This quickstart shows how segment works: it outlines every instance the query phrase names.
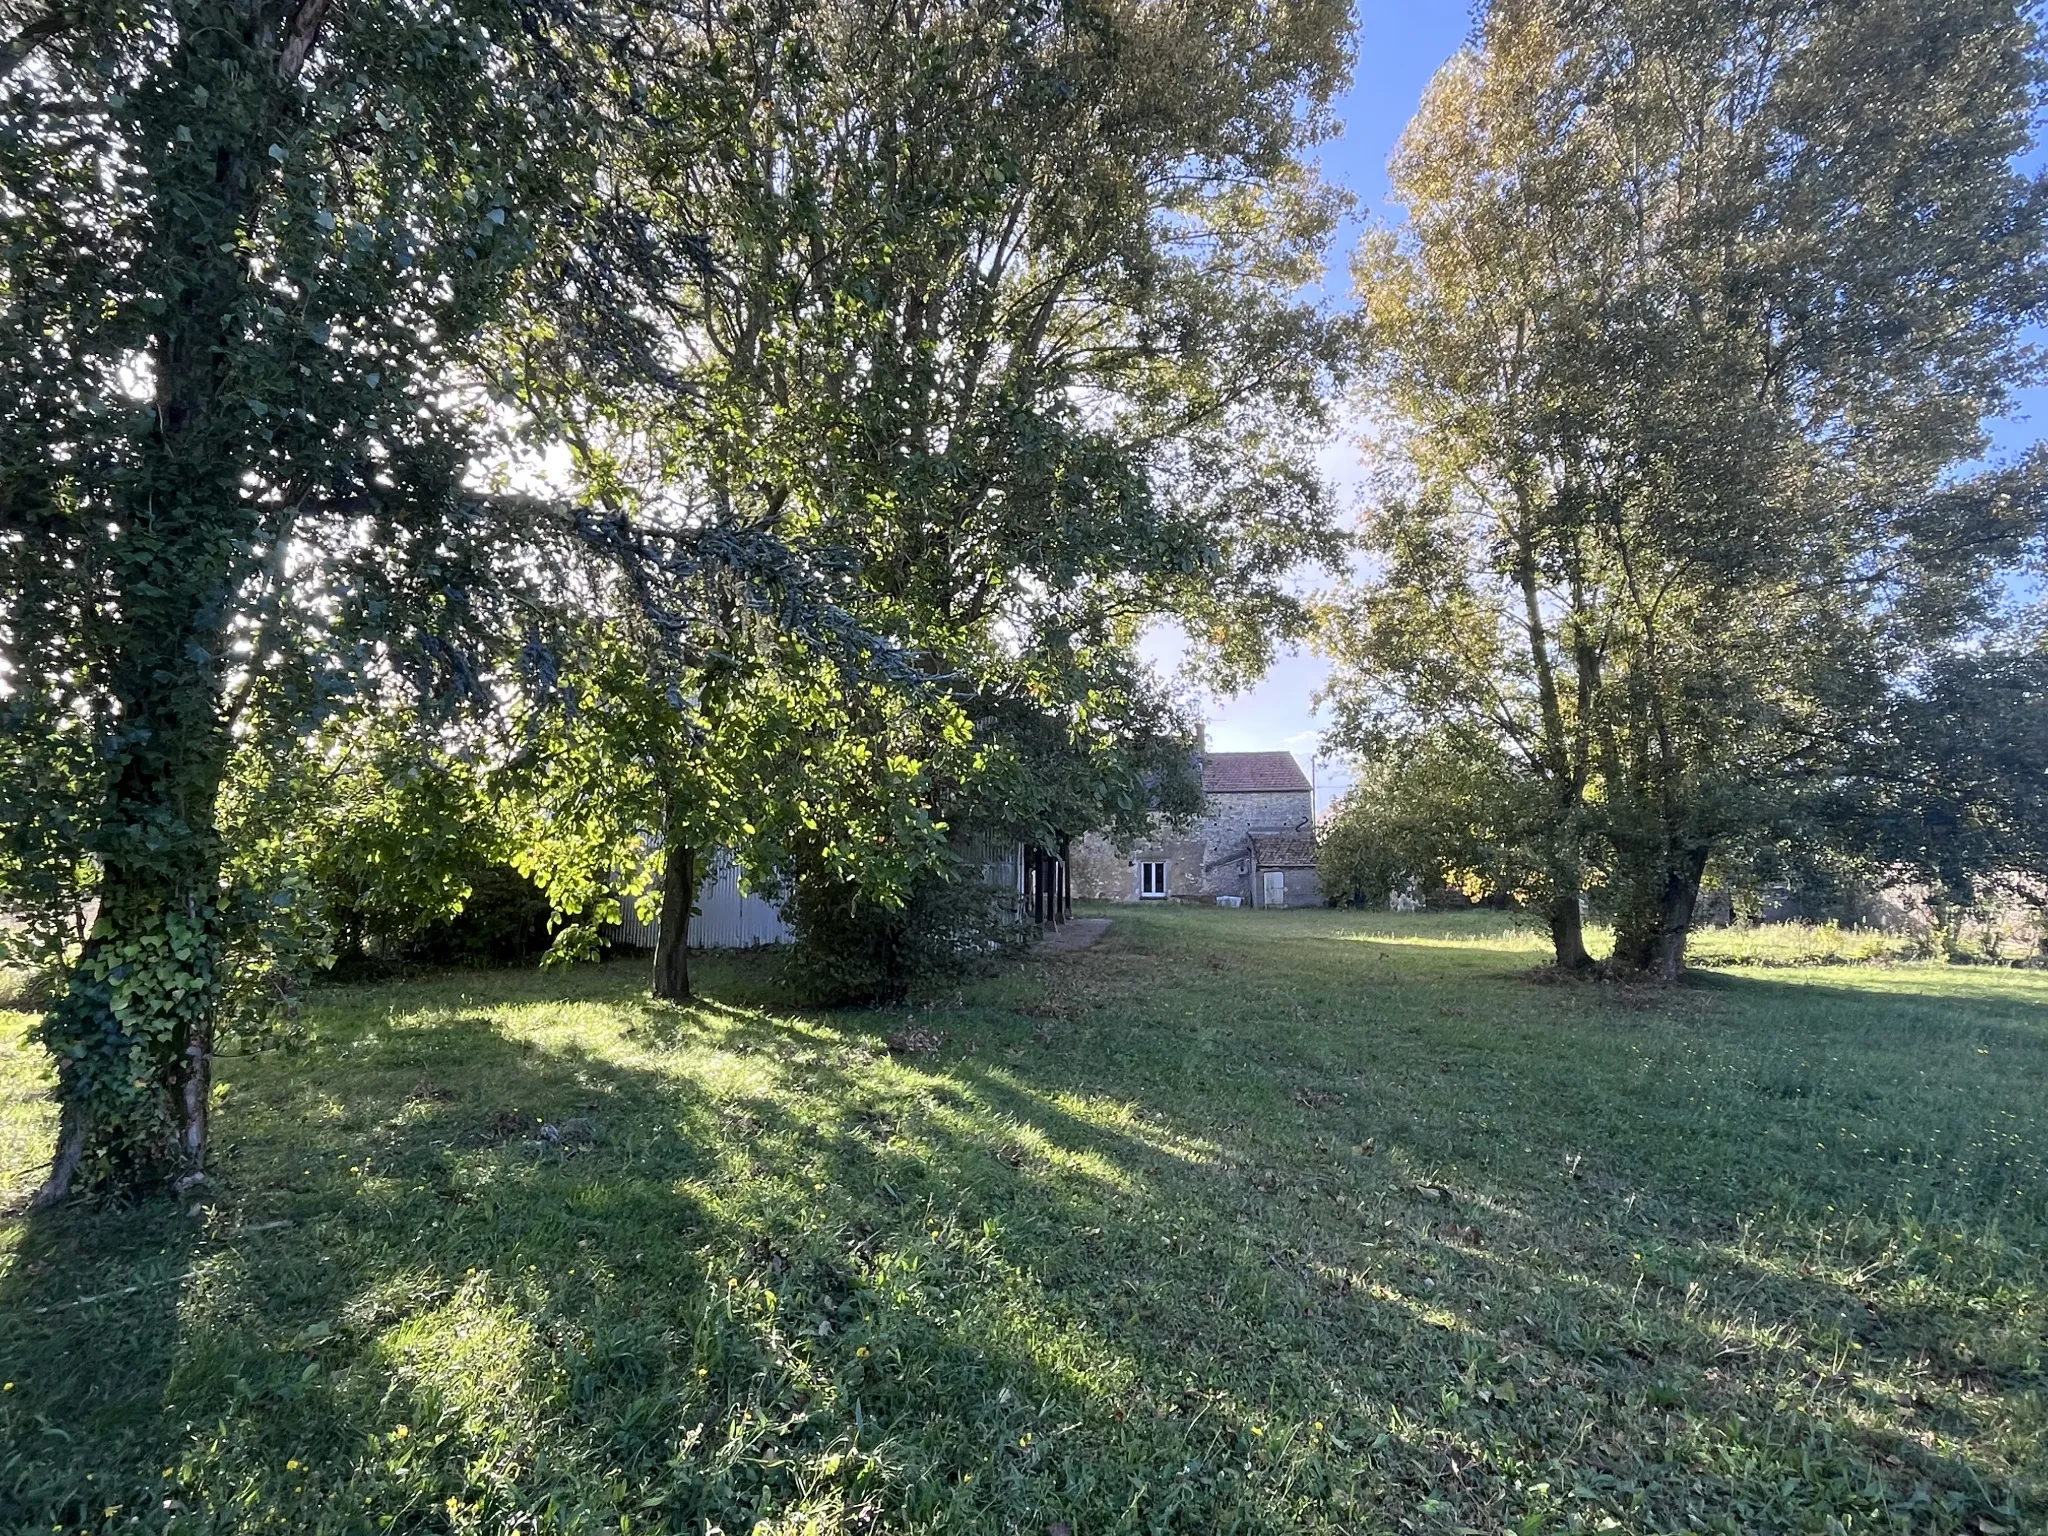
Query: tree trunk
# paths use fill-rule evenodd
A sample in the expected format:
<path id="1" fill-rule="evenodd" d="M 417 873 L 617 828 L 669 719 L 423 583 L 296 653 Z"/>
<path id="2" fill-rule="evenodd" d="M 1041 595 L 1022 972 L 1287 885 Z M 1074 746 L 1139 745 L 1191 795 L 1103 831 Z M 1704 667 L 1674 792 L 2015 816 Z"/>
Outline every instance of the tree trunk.
<path id="1" fill-rule="evenodd" d="M 1708 850 L 1687 848 L 1675 861 L 1666 881 L 1661 909 L 1661 924 L 1648 969 L 1660 980 L 1675 981 L 1683 975 L 1690 928 L 1696 908 Z"/>
<path id="2" fill-rule="evenodd" d="M 688 958 L 689 925 L 696 891 L 695 849 L 671 843 L 666 852 L 653 972 L 652 991 L 656 998 L 683 1002 L 691 997 Z"/>
<path id="3" fill-rule="evenodd" d="M 196 1175 L 205 1163 L 216 1009 L 223 982 L 222 853 L 215 812 L 230 747 L 221 691 L 226 635 L 258 538 L 261 517 L 249 493 L 248 399 L 233 364 L 252 284 L 243 236 L 276 172 L 273 136 L 282 115 L 298 109 L 294 86 L 325 20 L 326 0 L 296 5 L 281 36 L 266 29 L 211 25 L 188 28 L 177 38 L 180 78 L 223 82 L 199 140 L 165 166 L 152 205 L 157 233 L 137 279 L 164 295 L 146 349 L 154 386 L 152 423 L 116 493 L 123 527 L 104 580 L 117 618 L 106 682 L 120 709 L 120 763 L 100 817 L 98 919 L 38 1033 L 55 1058 L 61 1111 L 57 1148 L 36 1205 L 60 1202 L 79 1176 L 141 1186 L 167 1171 Z"/>
<path id="4" fill-rule="evenodd" d="M 206 1155 L 214 1016 L 222 981 L 218 859 L 208 857 L 213 840 L 188 828 L 140 870 L 111 863 L 102 880 L 94 932 L 71 969 L 65 992 L 44 1016 L 39 1033 L 56 1059 L 61 1114 L 58 1143 L 49 1173 L 34 1199 L 37 1208 L 62 1202 L 82 1171 L 91 1181 L 144 1188 L 165 1178 L 202 1171 Z M 127 820 L 139 819 L 134 807 L 125 807 Z"/>
<path id="5" fill-rule="evenodd" d="M 59 1203 L 67 1197 L 83 1158 L 90 1129 L 90 1118 L 83 1100 L 66 1097 L 61 1108 L 57 1146 L 48 1175 L 30 1202 L 30 1209 L 44 1209 Z"/>
<path id="6" fill-rule="evenodd" d="M 197 1022 L 190 1032 L 185 1049 L 185 1078 L 180 1095 L 182 1119 L 179 1147 L 179 1162 L 188 1173 L 196 1174 L 203 1170 L 210 1127 L 209 1114 L 211 1079 L 213 1021 L 210 1017 Z"/>
<path id="7" fill-rule="evenodd" d="M 1571 973 L 1582 973 L 1591 969 L 1592 961 L 1585 948 L 1582 913 L 1579 894 L 1573 892 L 1555 897 L 1550 909 L 1548 921 L 1557 970 Z"/>
<path id="8" fill-rule="evenodd" d="M 1662 862 L 1661 874 L 1649 881 L 1617 921 L 1615 950 L 1612 963 L 1617 970 L 1645 974 L 1664 981 L 1676 981 L 1683 975 L 1688 937 L 1709 852 L 1705 845 L 1672 850 Z"/>

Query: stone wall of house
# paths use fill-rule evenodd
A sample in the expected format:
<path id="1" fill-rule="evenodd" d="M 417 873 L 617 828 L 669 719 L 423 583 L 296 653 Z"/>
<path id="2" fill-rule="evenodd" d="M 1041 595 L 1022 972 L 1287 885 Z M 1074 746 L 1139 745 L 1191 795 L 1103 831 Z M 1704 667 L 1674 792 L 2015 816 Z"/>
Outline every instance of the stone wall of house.
<path id="1" fill-rule="evenodd" d="M 1127 851 L 1118 850 L 1101 834 L 1090 834 L 1076 841 L 1069 850 L 1075 899 L 1121 901 L 1140 899 L 1139 863 L 1147 861 L 1167 862 L 1169 895 L 1178 899 L 1211 901 L 1220 896 L 1237 896 L 1250 903 L 1254 897 L 1248 834 L 1251 829 L 1309 828 L 1311 794 L 1301 791 L 1210 795 L 1204 819 L 1181 832 L 1156 823 L 1151 834 Z M 1288 905 L 1321 905 L 1321 894 L 1313 870 L 1288 871 Z"/>
<path id="2" fill-rule="evenodd" d="M 1074 897 L 1078 900 L 1127 900 L 1130 881 L 1130 856 L 1116 849 L 1107 838 L 1098 833 L 1090 833 L 1072 842 L 1069 849 L 1069 874 Z"/>
<path id="3" fill-rule="evenodd" d="M 1205 895 L 1202 879 L 1205 845 L 1196 828 L 1178 834 L 1162 826 L 1127 851 L 1119 850 L 1100 834 L 1089 834 L 1071 845 L 1069 856 L 1074 897 L 1079 900 L 1133 901 L 1141 898 L 1139 863 L 1166 862 L 1168 894 L 1180 899 L 1200 899 Z"/>
<path id="4" fill-rule="evenodd" d="M 1255 900 L 1248 834 L 1252 829 L 1309 827 L 1311 794 L 1303 791 L 1223 794 L 1208 796 L 1208 811 L 1201 826 L 1206 844 L 1203 889 L 1212 896 L 1239 896 L 1249 904 Z"/>
<path id="5" fill-rule="evenodd" d="M 1296 828 L 1307 831 L 1311 821 L 1311 794 L 1307 791 L 1209 795 L 1201 826 L 1214 854 L 1237 848 L 1251 829 Z"/>

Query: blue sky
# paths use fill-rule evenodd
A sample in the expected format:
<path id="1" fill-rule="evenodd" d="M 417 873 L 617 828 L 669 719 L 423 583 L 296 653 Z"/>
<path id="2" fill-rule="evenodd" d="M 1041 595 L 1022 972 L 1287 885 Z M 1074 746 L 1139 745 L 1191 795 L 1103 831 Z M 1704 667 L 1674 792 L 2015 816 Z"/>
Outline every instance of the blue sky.
<path id="1" fill-rule="evenodd" d="M 1343 126 L 1340 137 L 1324 146 L 1320 157 L 1326 177 L 1358 195 L 1358 216 L 1341 234 L 1332 255 L 1331 288 L 1341 298 L 1349 286 L 1343 269 L 1366 215 L 1398 216 L 1387 204 L 1386 160 L 1433 74 L 1470 36 L 1473 12 L 1463 0 L 1359 0 L 1358 58 L 1352 87 L 1335 107 Z M 1311 655 L 1297 652 L 1282 656 L 1259 685 L 1232 698 L 1202 697 L 1210 747 L 1219 750 L 1291 750 L 1308 766 L 1321 743 L 1312 697 L 1328 675 L 1324 662 Z M 2016 453 L 2037 438 L 2041 419 L 2048 419 L 2048 389 L 2024 391 L 2019 413 L 1991 426 L 1995 454 Z M 1346 503 L 1347 522 L 1358 479 L 1357 451 L 1348 441 L 1332 444 L 1324 464 Z M 1342 764 L 1322 760 L 1314 764 L 1323 807 L 1350 782 Z M 1167 668 L 1178 660 L 1178 644 L 1166 635 L 1155 635 L 1146 650 Z M 2038 150 L 2029 160 L 2038 168 L 2045 158 Z"/>

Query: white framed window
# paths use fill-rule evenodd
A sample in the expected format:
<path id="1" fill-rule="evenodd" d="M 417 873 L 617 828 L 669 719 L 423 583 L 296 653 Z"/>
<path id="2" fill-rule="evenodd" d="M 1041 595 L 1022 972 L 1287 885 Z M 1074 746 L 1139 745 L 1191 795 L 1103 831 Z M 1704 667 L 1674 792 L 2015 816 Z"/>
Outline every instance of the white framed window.
<path id="1" fill-rule="evenodd" d="M 1146 861 L 1139 864 L 1139 891 L 1142 899 L 1164 898 L 1168 893 L 1167 884 L 1168 864 L 1164 861 Z"/>

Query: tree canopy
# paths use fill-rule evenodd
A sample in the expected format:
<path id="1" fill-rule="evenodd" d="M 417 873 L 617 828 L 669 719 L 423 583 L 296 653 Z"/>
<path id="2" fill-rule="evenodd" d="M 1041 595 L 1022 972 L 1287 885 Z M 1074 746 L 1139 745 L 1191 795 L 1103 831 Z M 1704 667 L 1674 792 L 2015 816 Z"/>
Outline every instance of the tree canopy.
<path id="1" fill-rule="evenodd" d="M 739 8 L 166 0 L 147 6 L 9 6 L 0 124 L 6 406 L 0 409 L 0 883 L 23 936 L 69 975 L 44 1023 L 65 1112 L 49 1199 L 72 1180 L 197 1170 L 204 1153 L 209 1057 L 232 973 L 280 932 L 279 905 L 308 871 L 378 871 L 408 825 L 450 829 L 482 795 L 498 841 L 587 932 L 616 891 L 603 877 L 652 832 L 673 849 L 756 839 L 760 856 L 895 902 L 969 813 L 1006 835 L 1049 835 L 1150 808 L 1178 721 L 1131 657 L 1147 615 L 1178 613 L 1239 672 L 1303 617 L 1281 577 L 1331 540 L 1311 453 L 1338 347 L 1329 317 L 1297 296 L 1340 202 L 1304 165 L 1348 62 L 1347 8 L 1320 0 L 1258 10 L 1123 3 Z M 297 844 L 258 825 L 264 812 L 342 784 L 369 816 L 307 814 Z M 464 884 L 432 841 L 388 894 L 446 907 Z M 376 775 L 418 785 L 456 768 L 435 796 L 387 796 Z M 324 864 L 303 844 L 324 827 L 347 847 Z"/>
<path id="2" fill-rule="evenodd" d="M 1132 657 L 1141 624 L 1166 612 L 1193 626 L 1222 668 L 1242 674 L 1305 618 L 1284 577 L 1297 562 L 1335 548 L 1313 459 L 1340 328 L 1294 291 L 1315 268 L 1341 201 L 1302 165 L 1347 60 L 1342 6 L 1284 7 L 1253 19 L 1232 10 L 965 4 L 907 16 L 854 3 L 677 19 L 668 45 L 687 65 L 675 96 L 649 95 L 654 130 L 621 138 L 608 164 L 607 222 L 647 233 L 630 266 L 599 273 L 569 244 L 550 288 L 582 296 L 573 326 L 529 328 L 519 344 L 525 405 L 572 444 L 578 480 L 643 526 L 704 518 L 835 557 L 835 597 L 971 724 L 978 750 L 917 782 L 924 816 L 954 843 L 1034 841 L 1144 816 L 1155 798 L 1164 741 L 1186 733 Z M 624 294 L 659 321 L 660 356 L 589 349 Z M 731 654 L 711 606 L 671 621 L 715 667 Z M 784 881 L 851 879 L 815 864 Z M 775 845 L 801 863 L 805 839 Z"/>
<path id="3" fill-rule="evenodd" d="M 1998 601 L 1995 574 L 2040 533 L 2038 462 L 1979 472 L 1983 427 L 2035 368 L 2022 328 L 2041 311 L 2044 185 L 2013 169 L 2030 140 L 2041 66 L 2032 12 L 1998 0 L 1928 6 L 1804 0 L 1503 0 L 1433 85 L 1392 166 L 1406 227 L 1370 233 L 1356 260 L 1381 473 L 1364 531 L 1375 574 L 1330 614 L 1340 739 L 1370 757 L 1439 742 L 1517 782 L 1488 801 L 1515 810 L 1488 838 L 1526 846 L 1526 891 L 1549 914 L 1561 966 L 1587 965 L 1577 911 L 1590 891 L 1615 912 L 1618 964 L 1675 975 L 1708 858 L 1793 830 L 1903 677 L 1987 620 Z"/>

